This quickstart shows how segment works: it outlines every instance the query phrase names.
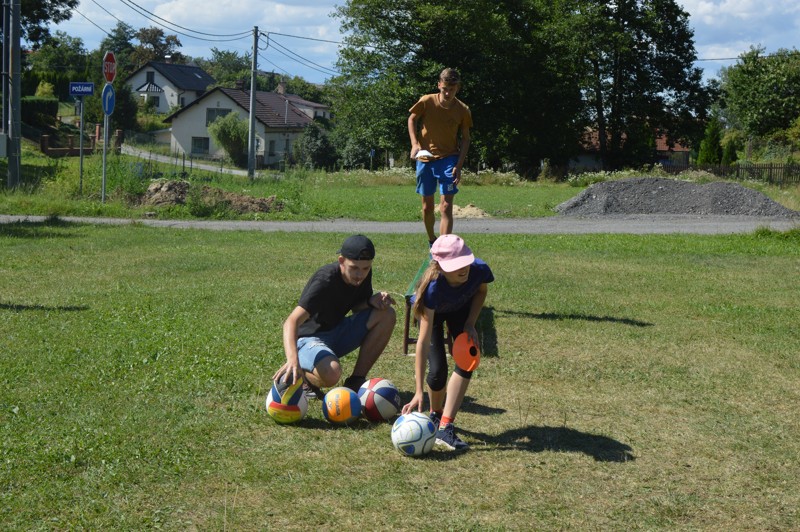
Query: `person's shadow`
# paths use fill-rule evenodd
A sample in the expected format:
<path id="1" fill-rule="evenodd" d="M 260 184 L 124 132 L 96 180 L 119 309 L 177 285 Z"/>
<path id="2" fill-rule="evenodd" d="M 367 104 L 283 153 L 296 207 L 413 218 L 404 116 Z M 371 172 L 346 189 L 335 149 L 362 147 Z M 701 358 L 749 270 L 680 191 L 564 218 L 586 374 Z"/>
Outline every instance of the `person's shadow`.
<path id="1" fill-rule="evenodd" d="M 587 433 L 566 427 L 529 426 L 508 430 L 498 435 L 490 435 L 465 429 L 460 426 L 458 430 L 473 439 L 493 446 L 489 450 L 520 450 L 538 453 L 546 451 L 582 453 L 602 462 L 626 462 L 636 460 L 631 447 L 612 438 L 600 435 Z M 481 450 L 481 446 L 473 443 L 471 448 L 475 450 Z"/>

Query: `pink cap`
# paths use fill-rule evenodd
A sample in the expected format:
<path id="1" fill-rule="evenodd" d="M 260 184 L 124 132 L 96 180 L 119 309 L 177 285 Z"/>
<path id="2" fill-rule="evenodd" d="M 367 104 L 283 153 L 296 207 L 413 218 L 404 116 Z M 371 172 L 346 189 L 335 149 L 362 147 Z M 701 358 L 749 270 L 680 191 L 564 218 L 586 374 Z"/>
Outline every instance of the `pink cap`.
<path id="1" fill-rule="evenodd" d="M 474 255 L 470 249 L 459 236 L 452 234 L 446 234 L 438 237 L 431 247 L 430 252 L 433 259 L 437 261 L 442 271 L 449 272 L 455 271 L 473 263 L 475 259 Z"/>

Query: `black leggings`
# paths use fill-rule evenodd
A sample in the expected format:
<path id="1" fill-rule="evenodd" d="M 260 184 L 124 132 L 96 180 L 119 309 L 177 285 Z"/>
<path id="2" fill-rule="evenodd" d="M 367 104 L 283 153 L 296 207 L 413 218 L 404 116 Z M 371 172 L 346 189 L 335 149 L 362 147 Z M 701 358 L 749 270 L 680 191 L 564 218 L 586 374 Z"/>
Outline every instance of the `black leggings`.
<path id="1" fill-rule="evenodd" d="M 471 307 L 471 300 L 461 308 L 455 311 L 447 313 L 435 313 L 434 318 L 431 344 L 428 357 L 429 369 L 426 381 L 431 390 L 438 391 L 446 386 L 448 374 L 448 365 L 446 355 L 444 328 L 445 323 L 453 339 L 463 332 L 465 323 Z M 463 370 L 456 365 L 453 371 L 467 380 L 471 378 L 472 372 Z"/>

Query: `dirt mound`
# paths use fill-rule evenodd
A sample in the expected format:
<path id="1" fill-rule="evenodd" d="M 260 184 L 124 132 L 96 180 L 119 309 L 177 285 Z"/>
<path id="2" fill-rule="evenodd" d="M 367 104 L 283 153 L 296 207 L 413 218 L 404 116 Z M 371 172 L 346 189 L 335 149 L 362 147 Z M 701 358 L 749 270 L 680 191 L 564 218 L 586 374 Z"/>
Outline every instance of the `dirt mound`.
<path id="1" fill-rule="evenodd" d="M 800 213 L 786 208 L 759 192 L 735 183 L 715 182 L 702 185 L 683 181 L 660 178 L 631 178 L 594 184 L 575 197 L 557 206 L 555 210 L 565 216 L 621 215 L 642 214 L 695 215 L 730 215 L 791 218 L 800 217 Z"/>
<path id="2" fill-rule="evenodd" d="M 276 212 L 282 210 L 284 206 L 274 195 L 266 198 L 232 193 L 204 185 L 200 188 L 198 200 L 207 205 L 215 205 L 224 204 L 230 210 L 239 214 Z M 141 200 L 143 204 L 156 206 L 179 205 L 186 204 L 187 198 L 197 185 L 192 185 L 186 181 L 159 181 L 151 184 Z"/>
<path id="3" fill-rule="evenodd" d="M 477 207 L 471 203 L 463 207 L 453 204 L 453 214 L 454 218 L 486 218 L 490 217 L 488 213 Z"/>

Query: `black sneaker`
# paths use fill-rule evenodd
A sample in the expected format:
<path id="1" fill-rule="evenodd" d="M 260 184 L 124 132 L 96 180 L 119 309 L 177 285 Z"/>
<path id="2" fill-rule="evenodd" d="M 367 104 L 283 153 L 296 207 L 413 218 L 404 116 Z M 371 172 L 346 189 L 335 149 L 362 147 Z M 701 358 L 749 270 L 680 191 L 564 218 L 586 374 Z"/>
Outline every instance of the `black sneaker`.
<path id="1" fill-rule="evenodd" d="M 441 423 L 441 415 L 436 412 L 430 411 L 429 416 L 435 427 L 438 431 L 438 429 Z"/>
<path id="2" fill-rule="evenodd" d="M 359 392 L 361 386 L 366 382 L 366 378 L 361 376 L 351 376 L 344 380 L 344 386 L 352 390 L 357 393 Z"/>
<path id="3" fill-rule="evenodd" d="M 455 433 L 454 427 L 452 423 L 449 423 L 438 429 L 435 444 L 443 446 L 455 451 L 465 451 L 469 449 L 469 445 L 458 437 Z"/>
<path id="4" fill-rule="evenodd" d="M 325 395 L 321 390 L 321 389 L 308 382 L 308 381 L 304 379 L 303 386 L 304 393 L 307 399 L 314 399 L 323 400 Z"/>

